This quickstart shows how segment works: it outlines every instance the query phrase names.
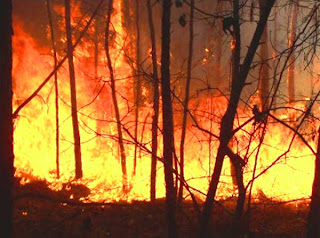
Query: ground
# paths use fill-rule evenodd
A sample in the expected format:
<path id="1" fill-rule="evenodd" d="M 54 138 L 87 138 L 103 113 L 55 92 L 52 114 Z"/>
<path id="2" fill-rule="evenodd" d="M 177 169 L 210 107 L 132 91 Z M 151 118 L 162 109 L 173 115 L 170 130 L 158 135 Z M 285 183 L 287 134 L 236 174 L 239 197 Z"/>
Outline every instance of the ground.
<path id="1" fill-rule="evenodd" d="M 120 202 L 107 204 L 91 203 L 82 203 L 75 199 L 69 200 L 70 190 L 53 192 L 47 188 L 46 181 L 35 181 L 24 186 L 18 185 L 16 189 L 15 198 L 14 227 L 14 238 L 44 238 L 48 237 L 57 238 L 71 237 L 90 238 L 110 237 L 115 238 L 159 238 L 166 237 L 165 210 L 165 199 L 158 199 L 154 204 L 142 201 L 134 201 L 130 203 Z M 292 204 L 288 203 L 275 202 L 270 199 L 263 197 L 259 202 L 252 204 L 250 224 L 251 236 L 261 238 L 303 238 L 305 233 L 306 219 L 308 212 L 308 205 L 306 201 Z M 229 213 L 234 208 L 235 198 L 228 198 L 215 206 L 210 228 L 215 237 L 227 237 L 232 217 Z M 197 216 L 191 201 L 186 201 L 178 210 L 177 218 L 179 229 L 180 238 L 196 238 Z M 86 188 L 81 186 L 80 190 L 86 193 Z"/>

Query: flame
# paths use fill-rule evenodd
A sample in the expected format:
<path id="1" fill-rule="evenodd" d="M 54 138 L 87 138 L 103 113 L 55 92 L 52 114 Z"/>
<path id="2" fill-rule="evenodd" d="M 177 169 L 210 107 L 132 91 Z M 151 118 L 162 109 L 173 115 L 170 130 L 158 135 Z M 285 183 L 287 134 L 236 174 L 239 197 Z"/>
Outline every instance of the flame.
<path id="1" fill-rule="evenodd" d="M 231 42 L 230 43 L 230 49 L 233 50 L 235 49 L 236 45 L 234 44 L 236 44 L 235 40 L 236 42 L 235 38 L 232 38 Z"/>
<path id="2" fill-rule="evenodd" d="M 85 199 L 92 201 L 149 200 L 151 154 L 140 150 L 136 175 L 130 175 L 133 170 L 134 146 L 129 143 L 125 144 L 127 159 L 128 178 L 132 188 L 126 198 L 122 193 L 122 177 L 119 156 L 118 142 L 113 138 L 117 136 L 117 131 L 109 86 L 109 73 L 105 63 L 105 55 L 103 49 L 99 53 L 99 79 L 94 78 L 94 72 L 92 42 L 83 42 L 74 51 L 76 74 L 80 129 L 82 148 L 84 177 L 73 184 L 88 186 L 90 193 Z M 58 71 L 59 86 L 60 126 L 60 165 L 61 177 L 57 180 L 55 168 L 55 114 L 53 82 L 48 83 L 41 91 L 21 112 L 15 120 L 14 143 L 16 176 L 26 177 L 20 181 L 24 184 L 30 182 L 26 174 L 48 181 L 52 189 L 61 190 L 65 184 L 73 180 L 74 174 L 73 137 L 69 101 L 70 95 L 67 64 Z M 259 143 L 259 131 L 253 133 L 257 126 L 250 123 L 236 133 L 232 149 L 248 160 L 244 170 L 245 184 L 251 180 L 255 163 L 257 163 L 256 175 L 263 173 L 254 183 L 254 192 L 262 191 L 269 197 L 284 200 L 310 196 L 314 167 L 314 156 L 306 146 L 296 139 L 289 145 L 294 133 L 279 123 L 268 123 L 264 141 L 257 157 L 255 157 Z M 53 69 L 53 61 L 50 55 L 51 49 L 42 49 L 15 21 L 14 28 L 13 46 L 14 108 L 18 107 L 37 87 Z M 187 136 L 185 150 L 185 178 L 189 185 L 206 194 L 208 188 L 210 176 L 213 171 L 214 157 L 217 151 L 218 140 L 192 126 L 190 121 Z M 123 125 L 129 129 L 133 127 L 134 117 L 131 109 L 134 104 L 132 89 L 131 68 L 124 56 L 125 38 L 126 33 L 122 26 L 121 1 L 115 1 L 112 19 L 115 35 L 111 50 L 116 80 L 120 111 Z M 190 100 L 190 108 L 194 109 L 196 118 L 200 126 L 216 135 L 219 135 L 220 122 L 228 102 L 222 95 L 211 95 Z M 140 107 L 139 118 L 147 123 L 139 128 L 139 139 L 151 151 L 151 134 L 152 104 L 145 103 Z M 218 191 L 219 199 L 236 194 L 236 187 L 233 182 L 230 161 L 226 158 Z M 163 165 L 158 162 L 157 183 L 157 197 L 165 197 Z M 238 113 L 239 117 L 235 128 L 252 116 L 250 111 L 240 108 Z M 176 134 L 180 136 L 179 114 L 176 118 Z M 80 14 L 79 6 L 72 9 L 73 17 Z M 63 15 L 63 9 L 56 6 L 55 11 Z M 146 98 L 149 90 L 142 88 L 142 93 Z M 281 113 L 278 118 L 286 118 L 286 113 Z M 161 141 L 159 141 L 159 156 L 161 156 Z M 176 135 L 176 145 L 178 145 L 180 138 Z M 231 41 L 231 49 L 235 48 L 234 41 Z M 130 141 L 130 137 L 125 133 L 125 139 Z M 316 147 L 313 141 L 309 140 L 312 147 Z M 210 54 L 209 49 L 205 47 L 205 53 Z M 70 198 L 75 199 L 76 194 L 71 194 Z M 271 169 L 262 172 L 274 163 Z M 95 31 L 90 27 L 89 34 Z M 72 22 L 73 27 L 78 23 Z"/>

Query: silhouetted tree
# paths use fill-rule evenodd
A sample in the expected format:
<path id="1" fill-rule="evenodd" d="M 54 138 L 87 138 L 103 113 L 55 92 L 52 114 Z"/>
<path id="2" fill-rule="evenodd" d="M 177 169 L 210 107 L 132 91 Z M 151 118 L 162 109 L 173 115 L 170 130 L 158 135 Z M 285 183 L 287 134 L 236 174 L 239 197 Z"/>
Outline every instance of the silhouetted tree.
<path id="1" fill-rule="evenodd" d="M 307 226 L 307 238 L 319 238 L 320 236 L 320 225 L 319 227 L 320 221 L 320 130 L 318 133 L 318 138 L 317 151 L 315 161 L 315 170 L 314 179 L 312 187 L 312 191 L 310 207 Z"/>
<path id="2" fill-rule="evenodd" d="M 135 21 L 136 29 L 136 64 L 135 69 L 136 73 L 135 88 L 134 93 L 135 91 L 135 124 L 134 137 L 136 142 L 138 139 L 138 131 L 139 123 L 138 125 L 139 119 L 139 113 L 141 101 L 141 79 L 139 70 L 140 64 L 140 57 L 141 59 L 140 52 L 140 31 L 139 20 L 140 22 L 139 13 L 139 0 L 136 0 L 136 11 L 135 13 L 136 17 Z M 135 175 L 136 174 L 137 156 L 138 145 L 139 144 L 135 143 L 134 158 L 134 162 L 133 175 Z"/>
<path id="3" fill-rule="evenodd" d="M 157 158 L 158 136 L 158 130 L 159 108 L 159 81 L 157 61 L 156 41 L 155 34 L 152 11 L 151 0 L 147 0 L 148 18 L 149 22 L 149 26 L 151 46 L 152 68 L 153 69 L 152 73 L 153 81 L 153 110 L 154 112 L 152 120 L 152 147 L 151 170 L 151 175 L 150 197 L 151 201 L 154 201 L 156 197 L 156 190 Z"/>
<path id="4" fill-rule="evenodd" d="M 290 103 L 294 102 L 295 98 L 295 77 L 294 79 L 295 73 L 295 52 L 293 48 L 292 50 L 289 58 L 288 73 L 287 77 L 288 85 L 288 93 L 289 103 Z M 296 38 L 298 9 L 298 1 L 292 1 L 291 5 L 291 10 L 289 27 L 288 46 L 289 48 L 294 47 L 295 38 Z"/>
<path id="5" fill-rule="evenodd" d="M 12 10 L 12 5 L 11 0 L 4 0 L 0 2 L 0 47 L 0 136 L 0 211 L 0 222 L 2 227 L 1 234 L 2 237 L 12 237 L 13 233 L 13 226 L 12 222 L 13 210 L 13 190 L 14 170 L 13 163 L 14 159 L 13 148 L 13 133 L 12 110 L 12 32 L 12 22 L 11 18 Z"/>
<path id="6" fill-rule="evenodd" d="M 59 98 L 58 79 L 57 72 L 55 72 L 54 75 L 55 96 L 55 102 L 56 118 L 55 116 L 56 124 L 56 168 L 57 178 L 61 177 L 60 176 L 59 156 L 60 151 L 59 146 L 59 134 L 60 136 L 59 129 Z M 50 31 L 50 35 L 53 52 L 54 64 L 54 68 L 56 68 L 58 63 L 57 56 L 56 46 L 55 41 L 53 26 L 51 10 L 51 0 L 47 0 L 47 9 L 48 19 Z"/>
<path id="7" fill-rule="evenodd" d="M 231 93 L 227 109 L 221 121 L 221 126 L 219 138 L 220 144 L 218 148 L 214 170 L 212 174 L 206 199 L 200 220 L 199 235 L 201 237 L 208 237 L 208 226 L 213 206 L 214 199 L 216 195 L 217 188 L 222 169 L 224 158 L 227 154 L 229 148 L 229 144 L 233 136 L 233 125 L 239 102 L 241 93 L 245 85 L 252 61 L 259 45 L 262 34 L 271 10 L 274 4 L 275 0 L 268 1 L 260 18 L 243 62 L 240 65 L 240 43 L 239 20 L 235 20 L 234 31 L 234 44 L 235 48 L 233 54 L 233 63 Z M 234 10 L 233 18 L 239 19 L 239 0 L 233 0 L 233 12 Z"/>
<path id="8" fill-rule="evenodd" d="M 118 135 L 120 150 L 121 163 L 122 173 L 122 179 L 123 187 L 122 189 L 124 193 L 128 193 L 127 178 L 126 157 L 125 152 L 121 125 L 120 114 L 117 100 L 116 91 L 116 87 L 114 74 L 114 70 L 112 64 L 109 47 L 109 38 L 110 36 L 109 31 L 110 33 L 109 27 L 111 26 L 110 21 L 111 23 L 111 16 L 113 9 L 113 0 L 108 1 L 108 8 L 106 24 L 105 37 L 105 48 L 107 60 L 107 64 L 109 71 L 110 76 L 111 86 L 112 99 L 114 107 L 117 126 Z"/>
<path id="9" fill-rule="evenodd" d="M 70 16 L 71 15 L 70 10 L 70 0 L 65 0 L 65 19 L 66 25 L 67 47 L 67 55 L 68 59 L 69 69 L 71 100 L 71 110 L 73 130 L 74 141 L 75 163 L 75 178 L 78 179 L 83 176 L 82 170 L 81 151 L 81 146 L 79 128 L 78 121 L 77 108 L 77 104 L 76 85 L 74 68 L 73 59 L 73 52 L 74 48 L 72 42 L 72 32 Z"/>
<path id="10" fill-rule="evenodd" d="M 187 124 L 188 108 L 189 100 L 192 69 L 193 49 L 193 31 L 194 9 L 194 0 L 191 0 L 190 5 L 190 12 L 189 33 L 189 38 L 188 55 L 187 70 L 186 85 L 185 90 L 184 107 L 183 114 L 182 129 L 180 145 L 180 182 L 178 198 L 181 201 L 183 197 L 183 192 L 184 170 L 184 150 Z"/>
<path id="11" fill-rule="evenodd" d="M 259 94 L 261 106 L 261 109 L 264 110 L 269 107 L 268 106 L 269 88 L 269 66 L 267 61 L 269 58 L 269 54 L 268 33 L 268 24 L 266 24 L 264 31 L 261 38 L 260 52 L 260 56 L 261 62 L 259 76 Z M 259 6 L 260 18 L 262 15 L 267 2 L 267 0 L 259 0 Z"/>
<path id="12" fill-rule="evenodd" d="M 162 33 L 161 50 L 162 48 L 161 57 L 161 82 L 163 122 L 163 147 L 164 167 L 166 190 L 166 213 L 168 228 L 168 238 L 175 238 L 177 234 L 176 225 L 176 190 L 174 186 L 173 173 L 174 142 L 173 127 L 173 120 L 172 101 L 171 97 L 170 76 L 170 27 L 171 5 L 171 0 L 163 0 L 162 11 Z"/>

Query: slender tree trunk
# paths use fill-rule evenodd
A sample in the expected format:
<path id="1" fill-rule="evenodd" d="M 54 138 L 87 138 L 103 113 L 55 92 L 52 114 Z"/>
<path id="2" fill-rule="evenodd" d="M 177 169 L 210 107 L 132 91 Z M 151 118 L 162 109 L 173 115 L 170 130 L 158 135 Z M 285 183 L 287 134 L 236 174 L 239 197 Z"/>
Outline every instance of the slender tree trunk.
<path id="1" fill-rule="evenodd" d="M 70 83 L 71 95 L 71 107 L 72 119 L 73 129 L 74 141 L 75 163 L 75 178 L 77 179 L 82 178 L 83 174 L 82 172 L 81 149 L 80 135 L 79 130 L 77 110 L 77 106 L 76 85 L 74 68 L 73 59 L 73 48 L 74 50 L 72 43 L 72 32 L 70 20 L 70 0 L 65 0 L 65 17 L 66 25 L 67 47 L 67 54 L 69 66 Z"/>
<path id="2" fill-rule="evenodd" d="M 278 52 L 277 52 L 279 45 L 278 35 L 279 31 L 278 27 L 279 23 L 279 16 L 277 7 L 277 3 L 275 3 L 274 10 L 274 23 L 273 42 L 273 71 L 274 69 L 273 75 L 276 75 L 276 68 L 277 56 Z M 272 85 L 274 92 L 273 90 L 273 95 L 275 95 L 274 99 L 273 100 L 273 105 L 276 109 L 277 107 L 277 96 L 278 92 L 276 92 L 277 88 L 276 86 L 277 82 L 276 77 L 273 77 L 273 87 Z"/>
<path id="3" fill-rule="evenodd" d="M 99 26 L 98 15 L 95 20 L 94 29 L 95 29 L 94 36 L 94 76 L 96 80 L 99 76 L 98 74 L 99 58 Z"/>
<path id="4" fill-rule="evenodd" d="M 187 73 L 186 83 L 185 94 L 184 105 L 183 116 L 182 129 L 180 145 L 180 177 L 179 196 L 178 194 L 179 201 L 182 201 L 183 197 L 183 193 L 184 173 L 184 150 L 186 131 L 187 121 L 188 111 L 189 97 L 192 72 L 191 73 L 192 68 L 193 50 L 193 28 L 194 8 L 194 4 L 195 4 L 194 0 L 191 0 L 190 5 L 190 12 L 189 33 L 189 43 L 188 52 Z"/>
<path id="5" fill-rule="evenodd" d="M 217 82 L 217 86 L 219 87 L 224 86 L 223 83 L 224 83 L 222 79 L 222 68 L 221 64 L 222 58 L 222 47 L 223 43 L 222 40 L 223 32 L 221 27 L 218 29 L 220 29 L 216 34 L 216 38 L 214 41 L 214 42 L 216 45 L 216 54 L 215 61 L 217 70 L 216 71 L 215 79 Z M 221 12 L 223 9 L 223 2 L 222 0 L 218 0 L 217 3 L 217 10 L 216 10 L 218 14 L 221 14 Z"/>
<path id="6" fill-rule="evenodd" d="M 237 62 L 240 62 L 240 42 L 235 41 L 235 48 L 233 58 L 233 78 L 230 98 L 227 109 L 221 121 L 220 138 L 219 136 L 220 144 L 217 153 L 215 165 L 208 191 L 207 196 L 200 219 L 199 233 L 199 237 L 208 237 L 208 226 L 218 185 L 225 156 L 227 151 L 228 145 L 232 137 L 233 125 L 241 93 L 245 84 L 250 68 L 253 59 L 259 44 L 266 23 L 271 10 L 274 4 L 275 0 L 269 0 L 259 21 L 249 47 L 241 68 Z M 234 18 L 239 19 L 238 13 L 239 5 L 239 0 L 234 0 Z M 236 32 L 239 26 L 237 26 L 238 22 L 237 20 L 234 27 L 235 33 L 235 39 L 237 39 L 240 33 Z"/>
<path id="7" fill-rule="evenodd" d="M 295 51 L 293 50 L 289 58 L 289 63 L 287 79 L 288 85 L 288 93 L 289 103 L 290 103 L 294 102 L 295 98 L 295 78 L 294 80 L 295 72 Z M 289 35 L 288 40 L 288 44 L 289 48 L 294 47 L 294 43 L 296 35 L 297 16 L 298 12 L 298 1 L 292 1 L 292 7 L 290 17 Z"/>
<path id="8" fill-rule="evenodd" d="M 259 80 L 259 95 L 261 107 L 262 110 L 266 110 L 268 107 L 269 84 L 269 66 L 267 60 L 269 59 L 268 40 L 268 30 L 267 23 L 261 38 L 260 52 L 261 62 Z M 259 0 L 259 4 L 260 16 L 261 17 L 267 2 L 267 0 Z"/>
<path id="9" fill-rule="evenodd" d="M 233 224 L 232 231 L 234 237 L 240 237 L 242 231 L 241 227 L 242 223 L 242 218 L 245 200 L 245 189 L 243 179 L 243 165 L 239 163 L 235 163 L 235 161 L 231 159 L 232 165 L 234 169 L 235 173 L 236 182 L 238 190 L 238 195 L 236 208 L 233 220 Z M 232 86 L 237 84 L 240 79 L 239 78 L 240 67 L 241 45 L 240 24 L 239 5 L 239 1 L 234 1 L 233 10 L 234 26 L 233 24 L 234 34 L 233 39 L 235 47 L 232 53 L 232 59 L 233 57 L 232 64 L 233 69 L 232 72 Z M 227 127 L 231 129 L 227 134 L 227 138 L 229 138 L 228 145 L 232 142 L 232 137 L 233 121 L 231 125 Z M 235 107 L 232 115 L 233 119 L 236 113 L 236 109 Z M 233 91 L 239 89 L 232 88 Z M 222 143 L 227 143 L 226 141 Z"/>
<path id="10" fill-rule="evenodd" d="M 320 132 L 319 130 L 318 135 L 317 154 L 315 160 L 315 172 L 313 184 L 312 189 L 310 208 L 308 219 L 307 230 L 307 238 L 319 238 L 320 236 L 320 225 L 319 227 L 320 221 Z"/>
<path id="11" fill-rule="evenodd" d="M 310 208 L 308 217 L 307 230 L 307 238 L 319 238 L 320 236 L 320 226 L 319 228 L 320 220 L 320 130 L 318 130 L 318 135 L 317 152 L 315 160 L 315 166 L 314 179 L 312 189 Z"/>
<path id="12" fill-rule="evenodd" d="M 147 0 L 148 17 L 149 23 L 150 34 L 151 46 L 152 64 L 153 70 L 153 107 L 152 130 L 152 147 L 151 170 L 151 176 L 150 197 L 151 201 L 154 201 L 156 197 L 156 177 L 157 171 L 156 173 L 157 164 L 158 132 L 159 105 L 159 80 L 158 73 L 157 58 L 156 43 L 155 34 L 152 11 L 151 0 Z"/>
<path id="13" fill-rule="evenodd" d="M 59 134 L 60 136 L 59 129 L 59 96 L 58 81 L 57 72 L 55 72 L 54 75 L 55 96 L 55 106 L 56 114 L 55 118 L 56 124 L 56 170 L 58 180 L 60 176 L 59 156 L 60 151 L 59 146 Z M 49 23 L 50 32 L 54 61 L 54 68 L 56 68 L 58 63 L 57 59 L 57 55 L 55 41 L 53 26 L 51 10 L 51 0 L 47 0 L 47 11 Z"/>
<path id="14" fill-rule="evenodd" d="M 0 121 L 0 195 L 0 221 L 2 228 L 1 235 L 4 237 L 13 237 L 13 192 L 14 170 L 13 164 L 14 160 L 13 147 L 13 133 L 12 110 L 12 20 L 11 16 L 12 12 L 12 4 L 10 0 L 0 1 L 0 47 Z"/>
<path id="15" fill-rule="evenodd" d="M 126 0 L 122 0 L 122 10 L 123 20 L 122 24 L 128 31 L 129 24 L 131 20 L 130 17 L 130 1 Z"/>
<path id="16" fill-rule="evenodd" d="M 138 137 L 138 128 L 139 114 L 141 95 L 141 77 L 139 76 L 140 58 L 140 38 L 139 17 L 139 0 L 136 0 L 136 77 L 135 98 L 135 130 L 134 135 L 135 141 L 137 141 Z M 133 175 L 137 174 L 136 173 L 137 157 L 138 144 L 137 143 L 135 144 L 134 157 L 134 162 Z"/>
<path id="17" fill-rule="evenodd" d="M 118 106 L 116 92 L 116 87 L 113 68 L 109 49 L 109 29 L 111 20 L 111 16 L 113 9 L 113 0 L 109 0 L 108 5 L 108 10 L 106 23 L 105 38 L 105 48 L 107 60 L 107 63 L 110 75 L 111 87 L 112 95 L 112 99 L 114 106 L 118 135 L 119 139 L 120 153 L 121 161 L 123 189 L 122 189 L 125 194 L 128 192 L 127 177 L 126 158 L 123 139 L 121 124 L 119 108 Z"/>
<path id="18" fill-rule="evenodd" d="M 170 27 L 171 5 L 171 0 L 163 0 L 162 13 L 162 38 L 161 69 L 161 77 L 162 75 L 161 83 L 163 119 L 163 146 L 164 166 L 166 189 L 166 210 L 168 230 L 168 237 L 173 238 L 177 237 L 176 222 L 176 190 L 174 186 L 173 173 L 173 161 L 174 151 L 173 142 L 174 138 L 173 133 L 173 121 L 172 102 L 171 98 L 170 75 Z"/>

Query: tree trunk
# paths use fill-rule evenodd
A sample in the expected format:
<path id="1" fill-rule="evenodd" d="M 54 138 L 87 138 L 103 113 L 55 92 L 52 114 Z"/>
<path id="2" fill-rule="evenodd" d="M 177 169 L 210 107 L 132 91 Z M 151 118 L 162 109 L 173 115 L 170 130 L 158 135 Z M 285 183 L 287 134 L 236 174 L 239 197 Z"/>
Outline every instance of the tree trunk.
<path id="1" fill-rule="evenodd" d="M 310 208 L 308 219 L 307 230 L 307 238 L 319 238 L 320 236 L 320 226 L 319 228 L 320 220 L 320 132 L 319 130 L 318 135 L 317 154 L 315 160 L 315 172 L 313 184 L 312 189 Z"/>
<path id="2" fill-rule="evenodd" d="M 276 67 L 277 57 L 279 46 L 278 33 L 279 35 L 279 26 L 278 28 L 279 22 L 279 15 L 277 7 L 277 3 L 275 3 L 274 10 L 274 23 L 273 42 L 273 75 L 276 75 Z M 273 77 L 272 85 L 274 98 L 273 99 L 273 105 L 276 109 L 277 107 L 277 96 L 278 94 L 276 84 L 277 84 L 276 77 Z"/>
<path id="3" fill-rule="evenodd" d="M 188 52 L 187 73 L 185 93 L 183 116 L 182 129 L 180 145 L 180 177 L 179 196 L 178 194 L 179 201 L 182 201 L 183 197 L 183 193 L 184 173 L 184 149 L 186 132 L 187 120 L 188 112 L 189 96 L 190 92 L 191 76 L 193 53 L 193 29 L 194 7 L 194 0 L 191 0 L 190 5 L 190 12 L 189 33 L 189 43 Z"/>
<path id="4" fill-rule="evenodd" d="M 57 72 L 55 72 L 54 75 L 55 96 L 55 102 L 56 118 L 55 116 L 56 124 L 56 170 L 58 180 L 60 176 L 59 156 L 60 151 L 59 144 L 59 134 L 60 136 L 59 129 L 59 96 L 58 81 Z M 57 59 L 57 55 L 55 41 L 53 26 L 51 10 L 51 0 L 47 0 L 47 11 L 49 24 L 51 40 L 53 52 L 54 62 L 54 68 L 56 68 L 58 63 Z"/>
<path id="5" fill-rule="evenodd" d="M 2 226 L 2 230 L 1 233 L 3 237 L 13 237 L 13 225 L 12 221 L 13 217 L 13 192 L 14 170 L 13 164 L 14 160 L 13 147 L 13 133 L 12 110 L 12 34 L 12 22 L 11 18 L 12 10 L 12 4 L 10 0 L 0 1 L 0 46 L 0 120 L 0 194 L 0 222 Z"/>
<path id="6" fill-rule="evenodd" d="M 269 66 L 267 61 L 269 58 L 269 54 L 268 45 L 269 47 L 268 40 L 268 32 L 267 23 L 261 38 L 260 53 L 261 63 L 259 75 L 259 93 L 260 103 L 262 111 L 266 110 L 268 107 L 269 84 Z M 259 0 L 259 7 L 260 17 L 261 17 L 267 2 L 267 0 Z"/>
<path id="7" fill-rule="evenodd" d="M 235 48 L 233 58 L 233 76 L 230 99 L 225 113 L 221 121 L 220 138 L 219 136 L 220 144 L 217 153 L 214 171 L 212 175 L 206 199 L 200 219 L 199 234 L 200 237 L 208 237 L 208 226 L 218 185 L 224 160 L 229 143 L 233 135 L 233 124 L 241 94 L 250 69 L 251 64 L 259 44 L 266 23 L 271 10 L 274 4 L 275 0 L 269 0 L 259 21 L 249 47 L 241 68 L 237 68 L 237 62 L 240 62 L 240 42 L 235 41 Z M 234 0 L 234 8 L 235 12 L 238 12 L 239 6 L 239 0 Z M 235 37 L 237 40 L 237 30 L 238 26 L 235 25 Z M 234 18 L 238 20 L 239 15 L 234 13 Z M 238 24 L 237 20 L 235 24 Z"/>
<path id="8" fill-rule="evenodd" d="M 152 147 L 151 170 L 151 177 L 150 196 L 151 202 L 155 201 L 156 197 L 156 176 L 157 160 L 158 134 L 158 129 L 159 107 L 159 79 L 158 75 L 157 56 L 156 46 L 155 33 L 153 19 L 152 11 L 151 0 L 147 0 L 148 17 L 149 23 L 150 34 L 151 48 L 152 61 L 153 73 L 152 72 L 153 80 L 153 110 L 154 112 L 152 120 Z"/>
<path id="9" fill-rule="evenodd" d="M 288 62 L 289 63 L 287 79 L 288 85 L 288 93 L 289 103 L 290 103 L 294 102 L 295 98 L 295 85 L 294 81 L 295 69 L 295 52 L 293 49 Z M 289 35 L 288 40 L 288 44 L 289 48 L 294 47 L 294 43 L 296 35 L 297 16 L 298 12 L 298 2 L 294 1 L 292 3 L 292 7 L 290 17 Z"/>
<path id="10" fill-rule="evenodd" d="M 222 78 L 222 64 L 221 66 L 222 59 L 222 55 L 223 37 L 223 32 L 221 26 L 219 26 L 219 30 L 216 34 L 216 36 L 214 40 L 214 44 L 216 44 L 216 52 L 215 59 L 216 69 L 215 74 L 216 72 L 215 78 L 217 87 L 220 88 L 221 86 L 223 87 L 225 86 Z M 217 8 L 216 10 L 217 14 L 221 14 L 221 13 L 223 9 L 223 4 L 224 4 L 222 0 L 218 0 L 217 3 Z M 214 29 L 211 30 L 214 31 Z"/>
<path id="11" fill-rule="evenodd" d="M 139 0 L 136 0 L 136 68 L 136 73 L 135 102 L 135 128 L 134 135 L 135 141 L 138 141 L 138 128 L 139 114 L 141 95 L 141 77 L 139 76 L 140 58 L 140 38 L 139 17 Z M 136 173 L 137 155 L 138 145 L 139 144 L 135 143 L 134 158 L 134 162 L 133 175 L 137 174 Z"/>
<path id="12" fill-rule="evenodd" d="M 98 79 L 99 75 L 98 75 L 99 57 L 99 26 L 98 15 L 95 20 L 94 29 L 94 75 L 95 79 Z"/>
<path id="13" fill-rule="evenodd" d="M 123 17 L 122 24 L 128 31 L 128 28 L 130 24 L 131 20 L 130 15 L 130 1 L 126 0 L 122 0 L 122 13 Z"/>
<path id="14" fill-rule="evenodd" d="M 73 48 L 74 50 L 72 43 L 72 32 L 70 20 L 70 0 L 65 0 L 65 17 L 66 25 L 67 47 L 67 54 L 69 66 L 70 83 L 71 95 L 71 107 L 72 119 L 73 129 L 74 141 L 75 163 L 75 178 L 77 179 L 82 178 L 83 174 L 82 173 L 81 148 L 80 135 L 79 130 L 77 110 L 77 106 L 76 85 L 74 68 L 73 59 Z"/>
<path id="15" fill-rule="evenodd" d="M 176 223 L 176 191 L 174 186 L 173 173 L 173 161 L 174 151 L 173 142 L 174 138 L 173 133 L 173 121 L 172 102 L 171 98 L 170 77 L 170 27 L 171 5 L 171 0 L 163 0 L 162 13 L 162 37 L 161 70 L 161 74 L 162 78 L 161 83 L 162 100 L 163 120 L 163 146 L 164 166 L 166 189 L 166 210 L 168 230 L 168 238 L 174 238 L 177 236 Z"/>
<path id="16" fill-rule="evenodd" d="M 237 187 L 238 189 L 238 195 L 235 213 L 233 218 L 233 222 L 232 231 L 234 237 L 240 237 L 242 232 L 241 226 L 242 224 L 242 218 L 245 200 L 245 189 L 243 179 L 243 164 L 237 162 L 231 158 L 232 167 L 234 168 Z M 232 86 L 237 84 L 240 79 L 239 78 L 240 67 L 241 47 L 240 22 L 239 7 L 239 1 L 234 1 L 233 9 L 233 13 L 234 25 L 233 24 L 234 32 L 233 39 L 235 47 L 232 53 Z M 232 120 L 232 125 L 228 126 L 231 130 L 227 134 L 227 138 L 230 138 L 229 141 L 222 142 L 229 145 L 232 141 L 233 122 Z M 236 107 L 232 114 L 233 121 L 236 113 Z M 239 90 L 232 87 L 232 90 Z M 242 90 L 242 88 L 239 95 L 239 99 Z"/>
<path id="17" fill-rule="evenodd" d="M 107 60 L 107 63 L 110 75 L 111 87 L 112 95 L 112 99 L 114 106 L 118 135 L 119 139 L 120 155 L 121 159 L 122 177 L 123 188 L 122 189 L 122 190 L 125 195 L 128 191 L 127 177 L 126 158 L 124 146 L 123 139 L 121 124 L 119 108 L 118 106 L 116 92 L 116 87 L 114 75 L 109 48 L 109 29 L 111 20 L 111 16 L 113 9 L 113 0 L 108 1 L 108 10 L 106 23 L 105 38 L 105 48 Z"/>

